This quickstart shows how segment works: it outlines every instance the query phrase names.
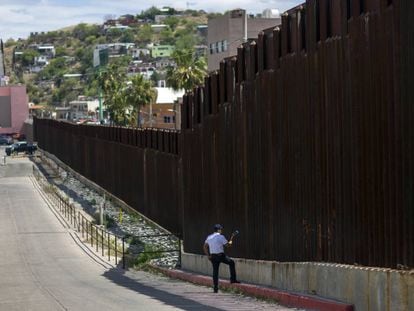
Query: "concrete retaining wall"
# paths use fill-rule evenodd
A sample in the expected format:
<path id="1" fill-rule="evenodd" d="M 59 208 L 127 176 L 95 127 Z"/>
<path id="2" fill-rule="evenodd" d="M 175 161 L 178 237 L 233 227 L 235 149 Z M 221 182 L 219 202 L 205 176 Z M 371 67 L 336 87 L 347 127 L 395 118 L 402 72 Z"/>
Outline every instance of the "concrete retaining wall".
<path id="1" fill-rule="evenodd" d="M 280 289 L 317 295 L 323 297 L 337 300 L 355 305 L 355 310 L 410 311 L 414 310 L 414 270 L 408 271 L 361 267 L 346 265 L 307 262 L 303 263 L 285 263 L 270 261 L 261 261 L 235 258 L 238 279 L 244 282 L 270 286 Z M 189 271 L 210 275 L 212 271 L 211 265 L 206 256 L 182 253 L 182 268 Z M 226 265 L 220 265 L 220 277 L 229 279 L 229 272 Z"/>

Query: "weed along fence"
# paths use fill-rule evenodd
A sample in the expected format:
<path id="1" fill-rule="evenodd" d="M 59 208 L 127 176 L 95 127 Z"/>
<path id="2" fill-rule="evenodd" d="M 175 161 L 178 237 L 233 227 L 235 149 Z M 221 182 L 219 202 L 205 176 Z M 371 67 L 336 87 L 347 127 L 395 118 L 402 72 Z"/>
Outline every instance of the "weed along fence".
<path id="1" fill-rule="evenodd" d="M 55 155 L 69 166 L 123 200 L 135 209 L 172 232 L 183 233 L 185 252 L 201 254 L 203 242 L 213 223 L 222 222 L 226 230 L 238 229 L 241 233 L 229 255 L 244 258 L 300 262 L 307 261 L 330 262 L 393 268 L 414 266 L 414 194 L 413 89 L 411 85 L 414 79 L 411 11 L 413 0 L 364 0 L 344 1 L 310 0 L 284 14 L 281 26 L 262 31 L 257 40 L 240 45 L 237 55 L 222 62 L 219 70 L 206 77 L 205 84 L 186 94 L 183 99 L 181 132 L 78 125 L 35 118 L 34 131 L 39 147 Z"/>
<path id="2" fill-rule="evenodd" d="M 134 235 L 126 231 L 122 235 L 107 231 L 114 227 L 118 230 L 121 230 L 118 223 L 112 218 L 102 217 L 106 220 L 103 225 L 97 225 L 92 216 L 80 211 L 70 200 L 59 191 L 57 187 L 51 184 L 40 174 L 38 170 L 34 169 L 33 173 L 40 187 L 47 197 L 54 209 L 67 221 L 67 225 L 75 229 L 82 240 L 90 245 L 92 250 L 103 257 L 107 257 L 108 261 L 112 261 L 117 265 L 122 262 L 122 268 L 138 266 L 147 264 L 151 260 L 158 260 L 160 265 L 166 265 L 165 260 L 170 261 L 174 259 L 167 260 L 169 255 L 176 254 L 176 266 L 181 266 L 181 240 L 178 234 L 165 233 L 143 234 Z M 120 209 L 120 214 L 123 214 Z"/>

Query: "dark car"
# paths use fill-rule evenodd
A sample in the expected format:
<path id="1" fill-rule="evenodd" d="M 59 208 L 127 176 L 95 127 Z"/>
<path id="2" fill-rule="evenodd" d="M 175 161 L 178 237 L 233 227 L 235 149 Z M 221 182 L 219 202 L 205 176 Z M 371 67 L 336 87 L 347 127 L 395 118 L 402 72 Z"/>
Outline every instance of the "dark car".
<path id="1" fill-rule="evenodd" d="M 7 147 L 6 148 L 6 153 L 9 157 L 11 154 L 15 154 L 22 153 L 31 154 L 35 151 L 37 150 L 37 146 L 26 142 L 27 141 L 20 141 Z"/>
<path id="2" fill-rule="evenodd" d="M 0 135 L 0 145 L 9 145 L 13 143 L 13 139 L 11 137 L 4 135 Z"/>

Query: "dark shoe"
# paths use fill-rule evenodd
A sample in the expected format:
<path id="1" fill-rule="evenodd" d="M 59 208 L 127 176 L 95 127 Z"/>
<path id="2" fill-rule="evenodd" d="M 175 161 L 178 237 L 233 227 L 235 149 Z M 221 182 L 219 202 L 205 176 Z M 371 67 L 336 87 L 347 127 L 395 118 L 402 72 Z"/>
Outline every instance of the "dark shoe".
<path id="1" fill-rule="evenodd" d="M 232 284 L 237 284 L 241 283 L 241 282 L 237 280 L 233 280 L 229 282 Z"/>
<path id="2" fill-rule="evenodd" d="M 214 289 L 214 293 L 218 293 L 218 289 Z"/>

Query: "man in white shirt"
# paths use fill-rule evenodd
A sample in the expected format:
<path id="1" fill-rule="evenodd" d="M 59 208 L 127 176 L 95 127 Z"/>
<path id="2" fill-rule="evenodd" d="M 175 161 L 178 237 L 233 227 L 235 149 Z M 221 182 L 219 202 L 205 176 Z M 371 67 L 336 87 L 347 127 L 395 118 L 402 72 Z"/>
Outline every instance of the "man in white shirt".
<path id="1" fill-rule="evenodd" d="M 219 223 L 214 226 L 214 233 L 210 234 L 207 238 L 203 246 L 204 252 L 212 263 L 213 269 L 213 275 L 214 293 L 218 293 L 218 278 L 220 262 L 229 265 L 230 273 L 230 283 L 240 283 L 236 277 L 235 264 L 232 259 L 225 255 L 224 251 L 224 247 L 230 247 L 232 244 L 232 237 L 229 241 L 221 234 L 223 228 Z"/>

